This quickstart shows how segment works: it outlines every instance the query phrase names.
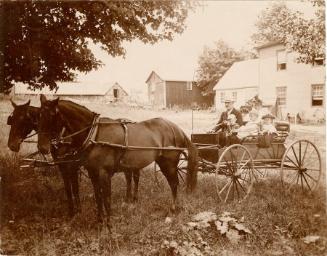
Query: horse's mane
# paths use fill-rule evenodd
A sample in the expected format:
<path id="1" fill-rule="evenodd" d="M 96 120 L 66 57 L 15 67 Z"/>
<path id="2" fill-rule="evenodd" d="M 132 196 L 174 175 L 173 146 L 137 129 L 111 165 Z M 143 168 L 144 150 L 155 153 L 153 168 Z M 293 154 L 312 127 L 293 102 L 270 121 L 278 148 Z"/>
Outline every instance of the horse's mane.
<path id="1" fill-rule="evenodd" d="M 60 106 L 64 107 L 65 108 L 70 108 L 74 110 L 83 112 L 85 111 L 89 113 L 90 114 L 95 114 L 94 112 L 90 110 L 86 107 L 82 105 L 81 105 L 69 100 L 60 100 L 59 102 Z"/>
<path id="2" fill-rule="evenodd" d="M 72 101 L 68 100 L 59 100 L 58 105 L 59 111 L 63 114 L 62 119 L 63 117 L 64 122 L 68 123 L 70 127 L 70 129 L 79 129 L 85 125 L 89 125 L 97 114 L 93 112 L 87 108 Z"/>

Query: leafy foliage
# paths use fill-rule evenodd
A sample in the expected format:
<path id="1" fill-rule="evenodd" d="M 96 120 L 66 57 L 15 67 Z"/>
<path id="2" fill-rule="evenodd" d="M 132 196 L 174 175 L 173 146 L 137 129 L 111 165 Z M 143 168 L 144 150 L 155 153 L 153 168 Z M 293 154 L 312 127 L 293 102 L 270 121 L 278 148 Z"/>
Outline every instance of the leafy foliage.
<path id="1" fill-rule="evenodd" d="M 21 82 L 28 83 L 31 88 L 40 88 L 47 86 L 54 90 L 57 81 L 70 81 L 74 79 L 74 71 L 88 72 L 101 66 L 101 62 L 96 59 L 89 46 L 90 41 L 101 46 L 110 56 L 120 56 L 126 54 L 122 42 L 138 39 L 145 43 L 155 43 L 164 39 L 172 40 L 175 33 L 182 33 L 185 27 L 184 22 L 192 5 L 188 2 L 176 0 L 162 1 L 103 1 L 26 1 L 18 3 L 10 1 L 0 1 L 0 38 L 2 38 L 0 45 L 0 60 L 3 65 L 0 91 L 8 92 L 15 82 Z"/>
<path id="2" fill-rule="evenodd" d="M 284 42 L 288 49 L 299 53 L 298 61 L 304 63 L 314 63 L 316 58 L 325 58 L 325 52 L 324 48 L 325 44 L 325 6 L 323 0 L 310 0 L 316 9 L 315 18 L 305 19 L 303 13 L 297 11 L 293 11 L 288 8 L 285 3 L 281 2 L 277 3 L 273 3 L 270 7 L 263 11 L 256 22 L 257 32 L 251 36 L 255 44 L 260 45 L 273 41 Z"/>
<path id="3" fill-rule="evenodd" d="M 252 232 L 242 224 L 240 223 L 244 221 L 244 218 L 238 219 L 232 216 L 231 212 L 224 212 L 219 216 L 212 212 L 205 211 L 197 214 L 198 215 L 193 216 L 193 221 L 188 223 L 187 222 L 188 227 L 192 229 L 196 229 L 200 230 L 209 228 L 211 223 L 215 225 L 218 232 L 222 235 L 226 236 L 232 244 L 237 244 L 242 237 L 241 235 L 252 234 Z"/>
<path id="4" fill-rule="evenodd" d="M 203 51 L 198 60 L 197 81 L 198 86 L 200 87 L 204 94 L 211 93 L 214 86 L 225 73 L 232 65 L 235 62 L 250 58 L 254 58 L 255 54 L 250 52 L 242 51 L 237 51 L 228 46 L 224 41 L 220 40 L 215 42 L 215 46 L 211 49 L 206 46 Z"/>

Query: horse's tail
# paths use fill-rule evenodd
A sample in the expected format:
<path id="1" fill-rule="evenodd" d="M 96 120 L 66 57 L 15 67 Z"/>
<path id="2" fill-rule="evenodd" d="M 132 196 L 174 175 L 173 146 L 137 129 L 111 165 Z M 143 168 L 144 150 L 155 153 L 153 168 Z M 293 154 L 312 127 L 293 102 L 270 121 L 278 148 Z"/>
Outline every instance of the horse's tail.
<path id="1" fill-rule="evenodd" d="M 198 154 L 198 150 L 197 148 L 186 135 L 187 134 L 184 134 L 184 138 L 188 152 L 188 161 L 187 170 L 188 168 L 186 180 L 187 186 L 187 191 L 191 192 L 195 189 L 197 181 L 197 174 Z"/>

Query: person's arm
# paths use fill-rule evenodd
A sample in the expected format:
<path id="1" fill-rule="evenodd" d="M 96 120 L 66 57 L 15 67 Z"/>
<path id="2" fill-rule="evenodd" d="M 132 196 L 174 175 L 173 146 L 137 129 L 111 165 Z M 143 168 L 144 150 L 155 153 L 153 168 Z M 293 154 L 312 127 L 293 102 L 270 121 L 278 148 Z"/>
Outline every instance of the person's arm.
<path id="1" fill-rule="evenodd" d="M 236 117 L 237 118 L 236 123 L 240 126 L 244 125 L 243 124 L 243 121 L 242 114 L 238 111 L 237 110 Z"/>
<path id="2" fill-rule="evenodd" d="M 217 124 L 217 125 L 222 123 L 223 122 L 223 118 L 224 112 L 222 112 L 220 116 L 220 118 Z"/>

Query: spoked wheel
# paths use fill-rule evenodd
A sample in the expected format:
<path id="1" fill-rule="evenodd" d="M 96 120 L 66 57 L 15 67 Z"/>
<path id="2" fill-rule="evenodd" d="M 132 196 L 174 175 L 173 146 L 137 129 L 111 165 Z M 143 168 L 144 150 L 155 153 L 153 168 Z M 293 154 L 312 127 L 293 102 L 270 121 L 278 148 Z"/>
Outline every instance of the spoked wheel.
<path id="1" fill-rule="evenodd" d="M 179 182 L 180 185 L 184 186 L 186 183 L 187 168 L 188 158 L 187 154 L 184 150 L 180 155 L 180 158 L 177 167 L 177 171 Z M 159 167 L 155 162 L 154 164 L 154 174 L 155 184 L 156 182 L 157 186 L 160 186 L 160 181 L 163 176 Z"/>
<path id="2" fill-rule="evenodd" d="M 253 173 L 254 180 L 257 182 L 262 179 L 266 178 L 267 174 L 267 169 L 265 168 L 256 168 L 255 166 Z"/>
<path id="3" fill-rule="evenodd" d="M 247 197 L 251 190 L 253 185 L 254 180 L 253 175 L 253 160 L 251 154 L 247 148 L 243 146 L 238 144 L 234 144 L 225 149 L 218 160 L 216 172 L 216 187 L 218 196 L 221 201 L 225 202 L 233 200 L 237 200 L 239 201 Z"/>
<path id="4" fill-rule="evenodd" d="M 311 142 L 307 140 L 299 140 L 292 143 L 286 150 L 283 157 L 281 165 L 281 177 L 284 188 L 288 190 L 296 186 L 301 186 L 302 191 L 307 190 L 312 191 L 316 188 L 319 183 L 320 178 L 321 174 L 321 157 L 319 152 L 316 146 Z"/>

